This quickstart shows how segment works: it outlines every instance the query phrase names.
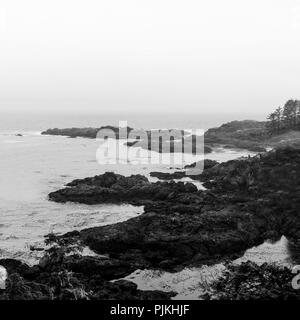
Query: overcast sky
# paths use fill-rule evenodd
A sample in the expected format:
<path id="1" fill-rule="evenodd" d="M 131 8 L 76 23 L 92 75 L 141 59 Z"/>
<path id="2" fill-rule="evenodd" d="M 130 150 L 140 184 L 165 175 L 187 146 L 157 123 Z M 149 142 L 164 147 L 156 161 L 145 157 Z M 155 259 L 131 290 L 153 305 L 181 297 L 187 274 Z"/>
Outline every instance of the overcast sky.
<path id="1" fill-rule="evenodd" d="M 267 112 L 291 98 L 300 98 L 300 4 L 299 0 L 136 0 L 53 0 L 49 1 L 31 0 L 0 0 L 0 110 L 31 111 L 132 112 L 176 111 L 181 112 Z"/>

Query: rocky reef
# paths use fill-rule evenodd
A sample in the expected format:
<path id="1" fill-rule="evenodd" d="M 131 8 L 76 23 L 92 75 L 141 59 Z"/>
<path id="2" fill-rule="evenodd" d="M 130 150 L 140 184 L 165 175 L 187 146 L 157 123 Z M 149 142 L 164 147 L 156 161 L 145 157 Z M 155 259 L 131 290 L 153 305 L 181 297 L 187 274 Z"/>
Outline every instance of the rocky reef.
<path id="1" fill-rule="evenodd" d="M 251 158 L 231 161 L 213 166 L 205 170 L 199 178 L 203 181 L 208 190 L 200 191 L 191 183 L 160 182 L 150 183 L 145 177 L 139 176 L 124 177 L 110 173 L 92 178 L 74 181 L 65 188 L 49 195 L 51 200 L 62 202 L 73 201 L 86 203 L 121 202 L 144 205 L 144 214 L 124 222 L 112 225 L 92 228 L 81 231 L 75 236 L 99 254 L 108 254 L 118 259 L 129 261 L 140 268 L 151 267 L 170 269 L 191 265 L 201 264 L 205 261 L 218 259 L 228 255 L 237 254 L 248 248 L 261 243 L 268 238 L 277 238 L 284 234 L 295 241 L 299 239 L 300 221 L 299 217 L 300 199 L 299 193 L 300 149 L 285 148 L 273 151 Z"/>
<path id="2" fill-rule="evenodd" d="M 177 129 L 158 129 L 152 130 L 134 129 L 130 127 L 122 128 L 111 126 L 104 126 L 97 128 L 71 128 L 59 129 L 57 128 L 45 130 L 40 134 L 44 135 L 55 135 L 66 136 L 72 138 L 80 137 L 87 138 L 104 138 L 106 137 L 116 139 L 128 139 L 129 141 L 123 143 L 130 147 L 139 147 L 148 150 L 155 151 L 159 153 L 169 153 L 182 152 L 199 154 L 212 152 L 212 149 L 208 146 L 203 146 L 203 137 L 191 135 L 183 130 Z"/>
<path id="3" fill-rule="evenodd" d="M 224 163 L 207 162 L 205 170 L 197 177 L 208 190 L 199 190 L 191 183 L 160 182 L 152 183 L 144 176 L 134 175 L 127 177 L 113 173 L 108 173 L 90 178 L 74 180 L 64 188 L 48 195 L 50 200 L 64 203 L 68 201 L 91 204 L 102 203 L 127 203 L 144 206 L 144 213 L 136 217 L 120 223 L 70 232 L 64 235 L 49 237 L 48 242 L 59 244 L 47 251 L 44 257 L 37 266 L 29 267 L 17 261 L 0 261 L 9 271 L 8 289 L 0 293 L 0 298 L 73 299 L 143 299 L 170 298 L 174 293 L 140 291 L 134 284 L 122 281 L 110 282 L 124 277 L 138 269 L 159 269 L 173 272 L 188 267 L 215 263 L 234 259 L 242 255 L 245 250 L 262 243 L 267 239 L 277 240 L 284 234 L 292 243 L 299 243 L 300 235 L 300 221 L 299 217 L 300 199 L 300 149 L 288 148 L 281 148 L 252 157 L 229 161 Z M 249 262 L 238 267 L 232 266 L 222 280 L 220 280 L 206 298 L 213 299 L 273 299 L 300 298 L 288 288 L 291 272 L 277 269 L 269 266 L 257 267 Z M 86 257 L 66 252 L 74 245 L 87 246 L 99 255 Z"/>
<path id="4" fill-rule="evenodd" d="M 104 126 L 97 128 L 90 127 L 86 128 L 66 128 L 60 129 L 58 128 L 48 129 L 40 134 L 45 135 L 53 135 L 66 136 L 72 138 L 80 137 L 87 138 L 91 138 L 95 139 L 96 138 L 99 131 L 102 130 L 106 131 L 108 133 L 112 133 L 114 138 L 119 139 L 119 128 L 117 127 L 106 125 L 108 126 Z M 128 134 L 133 129 L 129 127 L 125 127 L 127 128 L 123 128 L 124 132 Z"/>
<path id="5" fill-rule="evenodd" d="M 160 129 L 150 130 L 136 129 L 129 127 L 123 127 L 121 128 L 109 125 L 96 128 L 91 127 L 85 128 L 61 128 L 63 129 L 56 128 L 44 130 L 41 134 L 44 135 L 56 135 L 65 136 L 73 138 L 77 137 L 90 138 L 97 138 L 98 133 L 102 131 L 108 134 L 108 137 L 118 139 L 136 139 L 136 141 L 129 142 L 129 145 L 133 145 L 139 141 L 149 138 L 150 143 L 151 141 L 151 137 L 161 137 L 163 140 L 170 139 L 170 133 L 174 139 L 179 139 L 183 137 L 187 133 L 183 130 L 175 129 Z"/>

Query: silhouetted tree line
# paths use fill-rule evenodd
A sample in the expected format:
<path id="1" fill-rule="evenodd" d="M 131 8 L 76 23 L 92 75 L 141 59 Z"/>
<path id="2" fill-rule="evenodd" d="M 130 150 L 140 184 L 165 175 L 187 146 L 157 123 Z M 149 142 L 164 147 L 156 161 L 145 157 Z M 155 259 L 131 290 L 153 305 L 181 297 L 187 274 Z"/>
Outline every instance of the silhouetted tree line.
<path id="1" fill-rule="evenodd" d="M 288 130 L 300 130 L 300 100 L 289 100 L 283 107 L 279 107 L 273 112 L 268 116 L 267 128 L 270 133 L 276 133 Z"/>

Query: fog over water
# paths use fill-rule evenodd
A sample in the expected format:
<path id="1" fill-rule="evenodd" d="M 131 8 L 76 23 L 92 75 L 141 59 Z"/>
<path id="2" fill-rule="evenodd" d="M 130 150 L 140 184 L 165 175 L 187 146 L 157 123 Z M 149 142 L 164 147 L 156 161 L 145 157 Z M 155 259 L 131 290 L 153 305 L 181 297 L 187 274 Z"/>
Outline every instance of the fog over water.
<path id="1" fill-rule="evenodd" d="M 24 113 L 24 111 L 15 113 L 3 112 L 0 111 L 0 132 L 37 131 L 42 131 L 51 128 L 89 127 L 98 127 L 108 125 L 118 126 L 120 121 L 127 121 L 129 127 L 146 129 L 161 128 L 199 129 L 206 130 L 210 128 L 219 126 L 229 121 L 250 119 L 262 121 L 266 120 L 267 113 L 236 112 L 238 113 L 198 113 L 194 114 L 184 113 L 180 114 L 150 113 L 143 114 L 139 113 L 126 113 L 122 112 L 112 114 L 99 112 L 94 114 L 88 113 L 79 114 L 75 112 L 67 113 L 43 113 L 39 112 L 33 113 L 32 112 Z"/>
<path id="2" fill-rule="evenodd" d="M 163 0 L 143 1 L 139 0 L 83 1 L 54 0 L 48 3 L 35 0 L 2 0 L 0 6 L 0 108 L 6 111 L 45 112 L 54 111 L 67 113 L 80 112 L 149 113 L 153 112 L 168 113 L 240 112 L 267 113 L 291 98 L 299 96 L 300 18 L 299 0 L 254 0 L 250 1 L 230 0 L 189 0 L 184 2 L 177 0 Z"/>

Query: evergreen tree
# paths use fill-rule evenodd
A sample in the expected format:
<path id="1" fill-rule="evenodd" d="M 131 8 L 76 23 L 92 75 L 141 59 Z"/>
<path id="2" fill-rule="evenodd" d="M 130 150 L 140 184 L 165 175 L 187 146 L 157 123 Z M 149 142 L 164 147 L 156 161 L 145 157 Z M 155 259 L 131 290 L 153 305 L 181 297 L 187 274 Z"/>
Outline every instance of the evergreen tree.
<path id="1" fill-rule="evenodd" d="M 296 101 L 296 129 L 299 130 L 300 130 L 300 101 L 298 101 L 300 100 Z"/>
<path id="2" fill-rule="evenodd" d="M 276 131 L 277 127 L 276 120 L 276 116 L 275 112 L 272 112 L 268 117 L 267 119 L 269 120 L 267 123 L 267 129 L 270 133 L 274 133 Z"/>
<path id="3" fill-rule="evenodd" d="M 268 116 L 267 129 L 271 133 L 277 133 L 284 130 L 300 130 L 300 100 L 289 100 L 284 106 L 283 108 L 279 107 L 273 112 Z"/>
<path id="4" fill-rule="evenodd" d="M 275 115 L 276 127 L 276 131 L 279 132 L 281 130 L 282 126 L 282 109 L 283 108 L 279 107 L 275 110 Z"/>
<path id="5" fill-rule="evenodd" d="M 291 100 L 289 100 L 285 105 L 283 109 L 282 114 L 283 127 L 286 129 L 292 129 L 296 127 L 297 109 L 296 105 L 297 101 Z"/>

